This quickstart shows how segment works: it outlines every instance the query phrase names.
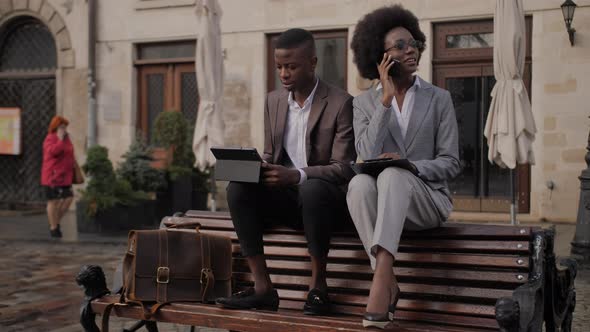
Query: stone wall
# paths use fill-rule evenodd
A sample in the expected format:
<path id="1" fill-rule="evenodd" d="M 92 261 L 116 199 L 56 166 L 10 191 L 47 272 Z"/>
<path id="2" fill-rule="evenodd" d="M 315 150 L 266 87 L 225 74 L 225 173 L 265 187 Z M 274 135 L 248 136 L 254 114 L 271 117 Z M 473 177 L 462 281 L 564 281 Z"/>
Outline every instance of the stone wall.
<path id="1" fill-rule="evenodd" d="M 534 148 L 537 164 L 531 168 L 531 211 L 526 220 L 575 221 L 579 191 L 578 175 L 585 166 L 583 159 L 589 127 L 587 104 L 584 92 L 590 90 L 590 0 L 578 0 L 573 25 L 577 30 L 575 47 L 570 47 L 558 1 L 550 0 L 524 0 L 525 12 L 533 17 L 531 101 L 538 131 Z M 219 0 L 222 8 L 222 44 L 225 51 L 225 89 L 223 97 L 227 144 L 245 146 L 252 145 L 261 150 L 263 143 L 263 108 L 267 76 L 266 34 L 279 32 L 292 27 L 300 27 L 313 30 L 347 29 L 351 38 L 357 21 L 366 13 L 380 6 L 393 3 L 385 0 L 247 0 Z M 111 149 L 111 159 L 118 160 L 134 136 L 137 111 L 137 79 L 133 63 L 135 44 L 145 42 L 191 39 L 195 37 L 196 22 L 193 0 L 153 1 L 135 0 L 129 1 L 99 0 L 97 57 L 99 142 Z M 13 12 L 26 5 L 41 17 L 48 16 L 48 26 L 55 31 L 60 48 L 60 63 L 67 67 L 58 73 L 58 112 L 77 118 L 75 132 L 77 149 L 84 144 L 81 138 L 85 136 L 87 107 L 85 92 L 86 86 L 87 30 L 85 1 L 71 0 L 0 1 L 0 13 Z M 493 18 L 495 0 L 399 0 L 417 15 L 428 40 L 432 40 L 432 24 L 446 21 Z M 358 75 L 348 51 L 348 89 L 351 94 L 358 95 L 367 84 Z M 421 61 L 419 73 L 426 81 L 432 78 L 432 44 L 429 43 Z M 552 193 L 546 186 L 547 181 L 553 181 L 555 187 Z M 66 29 L 69 33 L 69 41 L 63 33 Z"/>
<path id="2" fill-rule="evenodd" d="M 580 184 L 578 178 L 582 169 L 586 167 L 584 158 L 589 128 L 588 112 L 586 92 L 590 90 L 590 7 L 586 2 L 586 6 L 577 8 L 572 25 L 577 29 L 575 46 L 571 47 L 565 29 L 562 13 L 557 10 L 538 11 L 533 13 L 533 24 L 532 105 L 539 132 L 534 147 L 537 163 L 532 169 L 531 206 L 532 214 L 540 218 L 552 221 L 575 221 L 577 210 Z M 552 192 L 547 187 L 548 180 L 556 184 Z"/>

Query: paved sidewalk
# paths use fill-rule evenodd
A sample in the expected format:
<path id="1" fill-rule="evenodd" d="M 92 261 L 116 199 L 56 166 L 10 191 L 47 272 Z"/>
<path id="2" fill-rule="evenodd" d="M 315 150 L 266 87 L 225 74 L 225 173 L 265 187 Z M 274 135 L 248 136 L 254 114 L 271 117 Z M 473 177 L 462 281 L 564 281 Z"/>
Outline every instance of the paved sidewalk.
<path id="1" fill-rule="evenodd" d="M 59 241 L 49 237 L 46 215 L 19 216 L 15 215 L 0 217 L 0 250 L 3 254 L 0 258 L 0 265 L 9 269 L 0 269 L 0 332 L 78 332 L 82 330 L 79 321 L 79 311 L 84 292 L 75 284 L 75 278 L 81 267 L 86 264 L 100 265 L 104 270 L 109 288 L 117 264 L 125 252 L 127 237 L 125 233 L 107 235 L 89 234 L 78 234 L 76 228 L 75 213 L 68 213 L 62 222 L 61 226 L 64 237 Z M 126 319 L 122 319 L 112 316 L 110 322 L 111 331 L 120 331 L 131 326 L 136 322 Z M 172 324 L 158 324 L 160 332 L 188 332 L 190 327 Z M 200 332 L 221 330 L 201 328 L 195 330 Z"/>
<path id="2" fill-rule="evenodd" d="M 118 234 L 107 236 L 92 234 L 77 234 L 74 213 L 69 213 L 62 224 L 63 240 L 54 240 L 49 237 L 47 222 L 45 215 L 23 216 L 0 216 L 0 249 L 3 254 L 0 258 L 0 301 L 0 331 L 7 332 L 25 331 L 30 332 L 81 332 L 79 322 L 79 310 L 83 295 L 82 291 L 75 283 L 74 279 L 83 264 L 94 264 L 102 266 L 108 279 L 108 287 L 116 265 L 125 252 L 126 234 Z M 586 331 L 590 323 L 590 270 L 580 271 L 577 280 L 577 305 L 574 317 L 574 331 Z M 569 252 L 569 244 L 575 230 L 575 225 L 557 225 L 556 250 L 559 256 L 567 256 Z M 112 331 L 120 331 L 125 327 L 130 327 L 134 322 L 129 320 L 112 317 L 110 326 Z M 159 324 L 159 330 L 165 332 L 189 332 L 188 327 L 169 324 Z M 220 331 L 201 328 L 196 331 Z"/>
<path id="3" fill-rule="evenodd" d="M 46 214 L 24 215 L 13 215 L 3 216 L 0 213 L 0 240 L 19 240 L 49 242 L 59 241 L 65 243 L 78 243 L 125 244 L 127 240 L 127 233 L 122 233 L 105 235 L 90 233 L 77 233 L 76 217 L 74 212 L 68 212 L 64 217 L 60 227 L 63 234 L 63 238 L 59 240 L 54 239 L 49 236 L 49 228 Z"/>

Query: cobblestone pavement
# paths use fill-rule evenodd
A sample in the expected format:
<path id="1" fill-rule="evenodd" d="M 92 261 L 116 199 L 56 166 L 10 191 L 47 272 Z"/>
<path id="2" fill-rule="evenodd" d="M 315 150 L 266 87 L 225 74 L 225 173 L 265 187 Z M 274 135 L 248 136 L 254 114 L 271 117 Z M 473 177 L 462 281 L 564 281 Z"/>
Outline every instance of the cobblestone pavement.
<path id="1" fill-rule="evenodd" d="M 75 332 L 82 331 L 79 322 L 79 310 L 83 293 L 73 280 L 83 264 L 96 264 L 102 266 L 108 279 L 112 276 L 117 262 L 125 251 L 125 245 L 46 242 L 0 241 L 0 249 L 2 253 L 13 253 L 9 255 L 4 254 L 0 259 L 0 266 L 9 268 L 0 270 L 0 331 Z M 119 319 L 113 316 L 110 323 L 111 331 L 120 331 L 125 327 L 130 327 L 135 322 L 124 319 Z M 188 327 L 169 324 L 159 324 L 160 331 L 188 332 Z M 212 329 L 200 329 L 205 332 Z"/>
<path id="2" fill-rule="evenodd" d="M 15 221 L 0 217 L 0 283 L 0 331 L 5 332 L 25 331 L 30 332 L 80 332 L 81 328 L 78 322 L 83 293 L 74 280 L 81 266 L 85 264 L 95 264 L 103 267 L 110 286 L 115 266 L 125 251 L 125 237 L 88 237 L 76 238 L 71 234 L 58 241 L 49 241 L 46 226 L 46 222 L 43 217 L 23 217 Z M 590 270 L 581 270 L 576 280 L 577 296 L 577 304 L 574 316 L 574 331 L 587 331 L 590 324 Z M 112 331 L 120 331 L 133 325 L 133 321 L 112 316 L 110 324 Z M 569 243 L 573 234 L 572 229 L 558 227 L 557 244 Z M 189 332 L 189 327 L 170 324 L 158 324 L 161 332 Z M 558 256 L 567 254 L 567 245 L 557 245 Z M 196 331 L 220 331 L 201 328 Z M 65 232 L 70 232 L 65 226 Z"/>

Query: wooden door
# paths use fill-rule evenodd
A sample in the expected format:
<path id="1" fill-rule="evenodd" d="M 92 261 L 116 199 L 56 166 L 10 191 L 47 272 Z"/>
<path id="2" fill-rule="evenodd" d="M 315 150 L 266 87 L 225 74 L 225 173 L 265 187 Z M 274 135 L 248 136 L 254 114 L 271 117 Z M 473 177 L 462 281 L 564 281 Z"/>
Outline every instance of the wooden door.
<path id="1" fill-rule="evenodd" d="M 139 103 L 137 123 L 137 127 L 143 134 L 146 139 L 150 142 L 152 138 L 152 128 L 156 118 L 162 111 L 179 111 L 183 113 L 188 122 L 189 126 L 193 126 L 196 120 L 199 101 L 194 63 L 172 63 L 168 64 L 159 64 L 143 65 L 138 68 Z"/>

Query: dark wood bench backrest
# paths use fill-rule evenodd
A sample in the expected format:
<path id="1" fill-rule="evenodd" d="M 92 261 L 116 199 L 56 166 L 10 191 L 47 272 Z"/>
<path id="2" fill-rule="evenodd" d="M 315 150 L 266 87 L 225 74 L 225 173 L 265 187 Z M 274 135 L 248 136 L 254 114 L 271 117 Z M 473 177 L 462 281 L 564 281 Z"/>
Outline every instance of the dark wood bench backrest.
<path id="1" fill-rule="evenodd" d="M 494 306 L 498 298 L 511 296 L 514 289 L 527 282 L 529 277 L 532 234 L 536 229 L 532 227 L 460 224 L 449 223 L 439 229 L 417 232 L 404 232 L 394 267 L 402 293 L 396 312 L 396 319 L 420 321 L 436 324 L 451 324 L 471 327 L 497 329 Z M 330 296 L 338 313 L 350 315 L 361 315 L 364 311 L 371 282 L 372 274 L 368 258 L 358 237 L 355 232 L 336 232 L 332 238 L 328 264 L 328 284 L 330 288 Z M 272 280 L 279 293 L 281 300 L 280 307 L 286 309 L 301 309 L 307 292 L 311 270 L 305 239 L 302 232 L 286 228 L 273 228 L 264 235 L 265 253 Z M 241 257 L 238 243 L 229 214 L 200 211 L 188 211 L 185 216 L 201 223 L 203 232 L 231 237 L 233 244 L 233 278 L 236 291 L 252 285 L 252 278 L 245 260 Z"/>

